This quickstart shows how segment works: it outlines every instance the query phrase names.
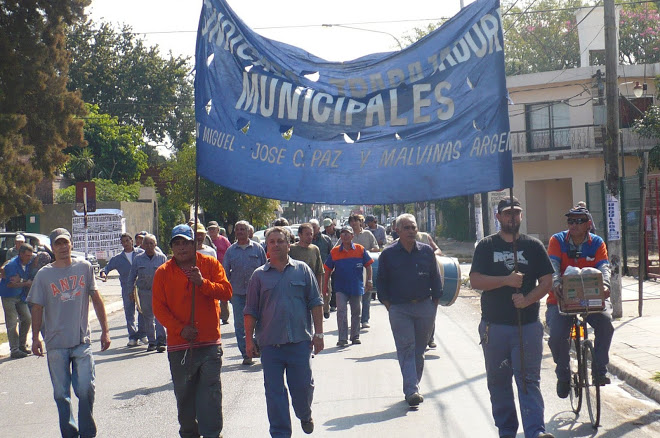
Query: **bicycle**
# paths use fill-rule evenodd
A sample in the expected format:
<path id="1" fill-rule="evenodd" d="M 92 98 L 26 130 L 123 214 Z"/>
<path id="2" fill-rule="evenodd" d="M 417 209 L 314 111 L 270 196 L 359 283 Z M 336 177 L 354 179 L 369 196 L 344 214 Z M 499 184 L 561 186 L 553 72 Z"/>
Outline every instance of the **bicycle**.
<path id="1" fill-rule="evenodd" d="M 597 428 L 600 422 L 601 409 L 600 394 L 600 385 L 598 381 L 598 368 L 594 353 L 593 343 L 588 338 L 586 318 L 589 313 L 594 313 L 589 311 L 581 313 L 563 313 L 572 317 L 572 325 L 569 339 L 570 345 L 570 391 L 569 395 L 572 409 L 575 414 L 579 415 L 582 405 L 583 395 L 586 391 L 586 401 L 592 427 Z"/>

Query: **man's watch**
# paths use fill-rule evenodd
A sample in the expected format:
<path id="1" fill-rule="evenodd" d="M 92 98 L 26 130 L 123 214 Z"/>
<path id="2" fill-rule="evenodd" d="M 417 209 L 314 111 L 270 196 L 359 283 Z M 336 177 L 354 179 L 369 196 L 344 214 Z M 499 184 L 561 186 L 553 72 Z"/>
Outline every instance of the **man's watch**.
<path id="1" fill-rule="evenodd" d="M 324 337 L 324 333 L 316 333 L 315 332 L 314 337 L 321 339 L 325 338 Z"/>

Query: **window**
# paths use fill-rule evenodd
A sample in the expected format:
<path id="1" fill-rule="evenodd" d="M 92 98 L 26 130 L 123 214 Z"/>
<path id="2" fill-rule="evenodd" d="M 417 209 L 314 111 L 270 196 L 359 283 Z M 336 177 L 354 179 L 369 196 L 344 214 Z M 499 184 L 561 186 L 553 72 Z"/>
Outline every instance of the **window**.
<path id="1" fill-rule="evenodd" d="M 570 148 L 570 132 L 569 128 L 570 123 L 569 106 L 562 102 L 545 102 L 547 103 L 531 104 L 526 105 L 527 144 L 529 152 L 557 149 L 565 149 Z"/>

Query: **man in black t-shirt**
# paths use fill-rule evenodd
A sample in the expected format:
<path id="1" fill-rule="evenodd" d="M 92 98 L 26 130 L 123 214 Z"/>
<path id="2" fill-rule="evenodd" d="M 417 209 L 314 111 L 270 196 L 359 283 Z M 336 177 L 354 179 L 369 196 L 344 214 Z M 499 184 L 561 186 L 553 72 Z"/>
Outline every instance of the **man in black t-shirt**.
<path id="1" fill-rule="evenodd" d="M 494 419 L 500 437 L 516 437 L 518 425 L 511 378 L 515 377 L 521 409 L 524 430 L 526 438 L 553 437 L 545 432 L 543 399 L 540 389 L 540 371 L 543 348 L 543 327 L 539 319 L 539 301 L 551 289 L 553 269 L 545 248 L 538 239 L 519 233 L 522 211 L 519 201 L 513 197 L 499 201 L 497 217 L 502 229 L 496 234 L 486 237 L 479 242 L 474 253 L 470 275 L 471 287 L 482 290 L 481 303 L 482 317 L 479 328 Z M 520 334 L 523 342 L 524 364 L 521 364 Z M 523 390 L 523 368 L 527 390 Z M 519 318 L 522 325 L 521 334 L 518 326 Z M 514 245 L 516 257 L 514 261 Z"/>

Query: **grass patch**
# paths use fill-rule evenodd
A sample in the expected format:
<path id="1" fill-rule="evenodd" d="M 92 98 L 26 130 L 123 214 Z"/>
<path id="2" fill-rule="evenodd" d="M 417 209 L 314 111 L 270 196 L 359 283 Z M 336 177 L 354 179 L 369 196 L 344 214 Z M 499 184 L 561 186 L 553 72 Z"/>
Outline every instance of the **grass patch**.
<path id="1" fill-rule="evenodd" d="M 654 376 L 652 377 L 652 381 L 653 380 L 660 383 L 660 372 L 656 372 Z M 1 333 L 0 335 L 1 337 Z"/>
<path id="2" fill-rule="evenodd" d="M 8 342 L 8 338 L 6 333 L 2 332 L 0 332 L 0 344 Z"/>

